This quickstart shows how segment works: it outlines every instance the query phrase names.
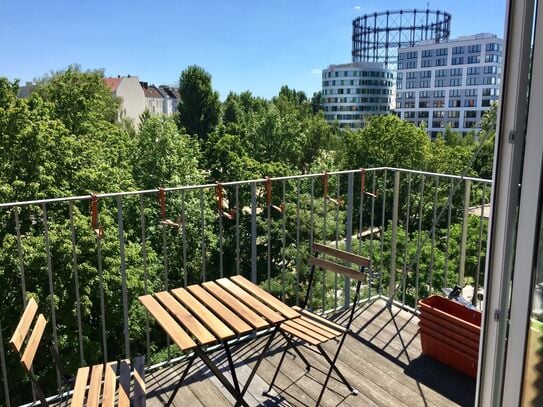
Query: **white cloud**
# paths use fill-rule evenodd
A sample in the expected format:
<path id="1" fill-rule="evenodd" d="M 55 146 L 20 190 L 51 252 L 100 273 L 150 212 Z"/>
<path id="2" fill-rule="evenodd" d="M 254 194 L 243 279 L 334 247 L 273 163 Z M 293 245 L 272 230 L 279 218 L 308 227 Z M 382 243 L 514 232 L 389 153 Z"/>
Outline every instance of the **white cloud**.
<path id="1" fill-rule="evenodd" d="M 313 68 L 311 71 L 312 74 L 321 74 L 322 70 L 320 69 Z"/>
<path id="2" fill-rule="evenodd" d="M 359 10 L 362 8 L 359 6 L 355 6 L 354 8 L 355 10 Z"/>

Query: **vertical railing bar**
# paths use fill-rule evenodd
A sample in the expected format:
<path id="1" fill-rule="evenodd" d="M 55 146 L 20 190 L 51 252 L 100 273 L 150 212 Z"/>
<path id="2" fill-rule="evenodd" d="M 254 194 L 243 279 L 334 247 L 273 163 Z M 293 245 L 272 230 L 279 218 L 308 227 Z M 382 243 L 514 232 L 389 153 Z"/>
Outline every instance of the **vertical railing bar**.
<path id="1" fill-rule="evenodd" d="M 461 239 L 460 258 L 458 280 L 458 285 L 462 287 L 464 283 L 465 267 L 466 255 L 467 241 L 468 227 L 469 209 L 471 193 L 471 180 L 465 180 L 465 186 L 463 208 L 462 233 Z"/>
<path id="2" fill-rule="evenodd" d="M 21 287 L 24 307 L 26 307 L 27 300 L 26 295 L 26 283 L 24 265 L 24 259 L 23 252 L 21 235 L 20 230 L 20 224 L 18 210 L 19 210 L 18 206 L 13 208 L 14 211 L 15 225 L 17 240 L 18 260 L 19 272 L 21 280 Z"/>
<path id="3" fill-rule="evenodd" d="M 404 261 L 402 273 L 402 305 L 405 305 L 406 287 L 407 276 L 408 270 L 408 257 L 409 235 L 410 211 L 411 182 L 411 178 L 412 174 L 408 172 L 407 191 L 406 216 L 405 221 L 405 228 L 404 251 Z"/>
<path id="4" fill-rule="evenodd" d="M 183 272 L 183 284 L 185 288 L 188 283 L 187 255 L 186 227 L 185 199 L 185 192 L 183 189 L 181 192 L 181 217 L 180 221 L 181 225 L 182 243 L 182 250 Z"/>
<path id="5" fill-rule="evenodd" d="M 201 257 L 202 263 L 202 281 L 206 282 L 206 252 L 205 229 L 205 223 L 204 200 L 204 190 L 200 188 L 200 205 L 201 227 L 201 253 L 202 259 Z"/>
<path id="6" fill-rule="evenodd" d="M 479 288 L 480 271 L 481 263 L 482 243 L 483 235 L 484 217 L 485 201 L 486 203 L 485 194 L 485 184 L 481 185 L 482 190 L 481 207 L 480 216 L 479 233 L 479 237 L 477 259 L 477 266 L 475 274 L 474 290 L 472 300 L 472 304 L 477 307 L 477 296 Z"/>
<path id="7" fill-rule="evenodd" d="M 71 200 L 68 204 L 69 208 L 69 218 L 71 235 L 72 253 L 72 271 L 74 275 L 74 283 L 76 302 L 76 309 L 78 332 L 78 342 L 79 346 L 80 362 L 81 366 L 85 365 L 84 359 L 83 340 L 82 331 L 81 308 L 79 285 L 78 265 L 77 258 L 76 233 L 75 231 L 73 213 L 73 203 Z"/>
<path id="8" fill-rule="evenodd" d="M 370 228 L 370 244 L 369 251 L 370 267 L 370 271 L 368 281 L 368 300 L 371 300 L 371 295 L 374 271 L 373 266 L 373 245 L 374 235 L 375 209 L 376 175 L 376 170 L 372 174 L 372 186 L 371 205 Z"/>
<path id="9" fill-rule="evenodd" d="M 220 278 L 223 278 L 224 274 L 223 267 L 223 219 L 222 212 L 223 208 L 222 207 L 216 212 L 218 213 L 219 229 L 219 272 Z M 219 186 L 220 189 L 223 186 Z M 222 206 L 222 201 L 221 204 Z"/>
<path id="10" fill-rule="evenodd" d="M 266 236 L 267 242 L 266 240 L 267 248 L 267 281 L 268 291 L 271 291 L 271 224 L 272 226 L 271 217 L 271 201 L 272 200 L 268 199 L 267 204 L 267 217 L 266 221 L 267 223 Z M 269 187 L 272 188 L 271 184 Z"/>
<path id="11" fill-rule="evenodd" d="M 107 345 L 106 328 L 105 305 L 104 286 L 103 269 L 102 264 L 101 241 L 101 237 L 98 232 L 96 235 L 97 256 L 98 268 L 99 281 L 100 299 L 101 321 L 102 341 L 103 351 L 104 363 L 107 363 L 108 359 Z M 99 229 L 99 224 L 95 226 Z"/>
<path id="12" fill-rule="evenodd" d="M 387 176 L 387 169 L 384 170 L 383 181 L 382 208 L 381 230 L 380 239 L 380 261 L 379 268 L 380 266 L 379 273 L 379 294 L 382 295 L 383 286 L 382 288 L 383 271 L 384 265 L 383 266 L 384 243 L 385 224 L 386 204 L 386 198 Z"/>
<path id="13" fill-rule="evenodd" d="M 360 178 L 361 176 L 360 189 L 360 193 L 359 214 L 359 220 L 358 237 L 357 235 L 358 241 L 358 254 L 361 255 L 362 253 L 362 247 L 363 225 L 363 221 L 364 199 L 364 192 L 362 184 L 362 177 L 365 177 L 361 171 Z"/>
<path id="14" fill-rule="evenodd" d="M 167 240 L 166 229 L 167 225 L 164 223 L 161 224 L 162 232 L 162 239 L 163 261 L 163 268 L 164 266 L 163 275 L 163 290 L 168 290 L 168 274 L 169 262 L 167 246 Z M 170 337 L 166 334 L 167 352 L 167 360 L 169 361 L 171 358 L 171 344 Z"/>
<path id="15" fill-rule="evenodd" d="M 324 183 L 328 182 L 327 174 L 325 173 L 323 181 L 323 186 L 324 193 L 323 196 L 323 245 L 327 245 L 327 215 L 328 203 L 327 184 L 325 187 Z M 324 313 L 326 308 L 325 298 L 326 284 L 326 273 L 324 269 L 320 272 L 322 272 L 322 282 L 321 280 L 322 288 L 322 306 L 321 313 Z"/>
<path id="16" fill-rule="evenodd" d="M 239 218 L 239 185 L 235 184 L 235 223 L 236 245 L 236 274 L 239 275 L 240 273 L 240 241 Z"/>
<path id="17" fill-rule="evenodd" d="M 7 407 L 10 407 L 10 393 L 8 381 L 7 371 L 5 358 L 5 354 L 3 338 L 1 320 L 0 323 L 0 357 L 2 373 L 3 381 L 4 392 L 6 404 Z"/>
<path id="18" fill-rule="evenodd" d="M 257 206 L 256 187 L 256 182 L 252 182 L 251 185 L 251 279 L 253 283 L 257 284 L 257 247 L 256 242 L 257 236 L 256 213 Z"/>
<path id="19" fill-rule="evenodd" d="M 337 177 L 336 203 L 335 208 L 336 206 L 335 217 L 335 247 L 338 248 L 339 246 L 339 215 L 340 193 L 340 174 L 338 174 Z M 338 296 L 337 298 L 338 284 L 338 277 L 337 273 L 334 273 L 334 310 L 338 309 L 337 308 Z"/>
<path id="20" fill-rule="evenodd" d="M 300 247 L 300 199 L 301 183 L 301 179 L 297 180 L 296 216 L 296 267 L 296 305 L 299 305 L 300 293 L 299 287 L 300 283 L 300 272 L 301 272 L 300 268 L 301 264 Z"/>
<path id="21" fill-rule="evenodd" d="M 310 245 L 309 249 L 311 255 L 312 251 L 312 250 L 314 238 L 314 182 L 315 178 L 311 178 L 310 189 Z M 312 309 L 312 305 L 313 299 L 316 290 L 311 290 L 311 296 L 309 304 L 309 308 Z M 308 290 L 310 289 L 308 286 Z"/>
<path id="22" fill-rule="evenodd" d="M 439 188 L 439 176 L 435 176 L 435 188 L 433 206 L 432 226 L 431 235 L 431 247 L 430 262 L 429 285 L 429 294 L 432 295 L 433 283 L 433 270 L 434 266 L 435 246 L 435 241 L 437 217 L 438 192 Z"/>
<path id="23" fill-rule="evenodd" d="M 286 248 L 286 204 L 285 206 L 286 198 L 286 180 L 282 180 L 282 201 L 281 206 L 282 210 L 281 215 L 282 213 L 282 268 L 281 273 L 282 285 L 282 289 L 281 300 L 285 300 L 286 281 L 285 270 L 286 264 L 285 254 Z"/>
<path id="24" fill-rule="evenodd" d="M 147 257 L 147 248 L 145 228 L 146 228 L 145 215 L 144 195 L 140 193 L 140 215 L 141 237 L 142 263 L 144 275 L 144 295 L 148 295 L 148 280 Z M 148 312 L 149 311 L 145 310 L 145 318 L 146 340 L 146 360 L 150 361 L 151 354 L 150 347 L 150 340 L 149 317 Z"/>
<path id="25" fill-rule="evenodd" d="M 443 288 L 448 287 L 448 275 L 449 259 L 450 237 L 450 231 L 452 216 L 453 199 L 454 185 L 454 179 L 450 179 L 450 186 L 448 200 L 448 215 L 447 222 L 446 239 L 445 260 L 444 269 Z"/>
<path id="26" fill-rule="evenodd" d="M 58 342 L 55 303 L 54 290 L 52 271 L 52 266 L 50 246 L 49 235 L 49 229 L 47 211 L 46 205 L 44 202 L 42 205 L 43 222 L 44 230 L 44 239 L 47 262 L 48 276 L 49 290 L 50 298 L 52 330 L 53 330 L 53 346 L 58 353 Z M 60 372 L 57 366 L 56 370 L 57 380 L 58 387 L 60 388 L 61 382 Z"/>
<path id="27" fill-rule="evenodd" d="M 415 304 L 417 304 L 419 295 L 419 282 L 420 260 L 421 248 L 422 240 L 421 242 L 422 226 L 422 219 L 424 203 L 424 192 L 425 176 L 423 173 L 421 176 L 420 192 L 419 213 L 419 220 L 417 238 L 417 244 L 416 265 L 415 288 Z"/>
<path id="28" fill-rule="evenodd" d="M 347 194 L 347 208 L 346 231 L 346 240 L 345 245 L 346 251 L 352 251 L 352 243 L 353 223 L 354 189 L 354 173 L 348 173 Z M 350 287 L 351 283 L 349 278 L 345 276 L 344 281 L 344 302 L 343 306 L 345 309 L 349 307 L 350 303 Z"/>
<path id="29" fill-rule="evenodd" d="M 393 301 L 395 296 L 396 272 L 397 239 L 398 219 L 399 196 L 400 180 L 400 172 L 395 170 L 394 175 L 393 198 L 392 219 L 391 242 L 391 250 L 389 282 L 389 298 Z"/>
<path id="30" fill-rule="evenodd" d="M 118 222 L 118 229 L 120 262 L 122 299 L 123 309 L 123 330 L 125 346 L 125 357 L 129 359 L 130 357 L 130 341 L 128 317 L 128 302 L 127 285 L 126 264 L 125 251 L 124 228 L 123 206 L 122 197 L 118 197 L 117 200 Z"/>

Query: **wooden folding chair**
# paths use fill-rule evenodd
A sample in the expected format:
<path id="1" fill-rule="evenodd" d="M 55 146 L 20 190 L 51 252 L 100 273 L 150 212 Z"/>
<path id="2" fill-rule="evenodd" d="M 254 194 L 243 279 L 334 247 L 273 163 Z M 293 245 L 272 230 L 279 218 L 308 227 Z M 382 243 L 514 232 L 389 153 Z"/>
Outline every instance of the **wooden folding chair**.
<path id="1" fill-rule="evenodd" d="M 102 406 L 114 406 L 117 398 L 119 406 L 130 406 L 131 400 L 134 406 L 145 406 L 144 356 L 134 357 L 133 364 L 134 389 L 132 400 L 130 396 L 130 388 L 131 364 L 129 359 L 109 363 L 79 368 L 76 376 L 71 399 L 71 406 L 98 406 L 101 401 Z M 40 386 L 32 369 L 33 362 L 45 331 L 47 322 L 43 314 L 36 316 L 38 305 L 34 299 L 30 299 L 9 343 L 13 350 L 19 354 L 21 362 L 32 383 L 38 398 L 43 406 L 49 405 L 44 393 Z M 64 376 L 64 371 L 55 347 L 51 344 L 49 348 L 56 366 Z M 64 385 L 74 380 L 63 380 Z M 67 388 L 60 391 L 67 393 Z M 119 378 L 117 387 L 117 374 Z"/>
<path id="2" fill-rule="evenodd" d="M 269 394 L 272 389 L 277 376 L 288 350 L 292 347 L 305 363 L 307 370 L 310 370 L 310 364 L 295 346 L 293 339 L 303 342 L 316 347 L 330 366 L 316 405 L 319 406 L 332 373 L 334 371 L 354 396 L 359 392 L 352 387 L 336 365 L 337 360 L 346 337 L 349 332 L 360 293 L 361 283 L 366 280 L 366 271 L 371 263 L 368 259 L 355 254 L 323 245 L 314 243 L 312 247 L 313 255 L 309 258 L 310 270 L 308 289 L 302 307 L 291 307 L 303 315 L 299 318 L 285 322 L 280 325 L 280 330 L 287 343 L 268 389 L 264 394 Z M 313 313 L 305 309 L 309 300 L 315 278 L 315 271 L 316 267 L 340 274 L 357 280 L 356 290 L 347 325 L 343 326 Z M 327 354 L 322 345 L 331 340 L 340 340 L 333 358 Z M 320 253 L 336 260 L 330 260 L 318 257 Z M 358 271 L 351 268 L 351 264 L 357 266 Z"/>

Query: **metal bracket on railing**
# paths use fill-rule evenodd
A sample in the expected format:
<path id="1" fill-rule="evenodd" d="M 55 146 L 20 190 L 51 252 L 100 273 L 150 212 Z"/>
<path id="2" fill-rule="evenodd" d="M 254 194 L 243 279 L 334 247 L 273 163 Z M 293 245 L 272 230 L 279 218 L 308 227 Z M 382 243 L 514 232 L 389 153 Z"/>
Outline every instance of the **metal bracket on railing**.
<path id="1" fill-rule="evenodd" d="M 160 186 L 159 191 L 159 201 L 161 212 L 161 219 L 160 224 L 164 225 L 169 226 L 175 229 L 178 229 L 183 221 L 182 217 L 180 215 L 176 222 L 173 221 L 169 219 L 167 219 L 166 214 L 166 192 L 164 188 Z"/>
<path id="2" fill-rule="evenodd" d="M 285 205 L 283 201 L 279 206 L 272 204 L 272 181 L 270 177 L 266 177 L 265 186 L 266 190 L 267 202 L 267 206 L 270 207 L 280 213 L 283 213 L 285 209 Z"/>
<path id="3" fill-rule="evenodd" d="M 366 170 L 363 168 L 360 169 L 361 175 L 361 190 L 362 194 L 364 194 L 374 198 L 377 198 L 377 195 L 370 192 L 367 192 L 365 189 L 366 174 Z"/>
<path id="4" fill-rule="evenodd" d="M 91 227 L 94 232 L 98 238 L 102 238 L 104 235 L 103 228 L 99 225 L 98 206 L 98 199 L 96 194 L 92 194 L 91 197 Z"/>
<path id="5" fill-rule="evenodd" d="M 223 187 L 221 183 L 217 183 L 216 187 L 216 191 L 218 208 L 219 216 L 223 216 L 228 219 L 231 220 L 235 219 L 235 209 L 232 209 L 228 210 L 228 205 L 226 205 L 226 212 L 225 209 L 223 194 Z"/>

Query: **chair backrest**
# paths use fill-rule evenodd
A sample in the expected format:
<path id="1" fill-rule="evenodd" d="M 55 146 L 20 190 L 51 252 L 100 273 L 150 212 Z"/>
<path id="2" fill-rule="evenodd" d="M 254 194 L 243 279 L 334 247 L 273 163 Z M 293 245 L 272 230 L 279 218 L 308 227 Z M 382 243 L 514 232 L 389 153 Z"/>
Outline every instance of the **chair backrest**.
<path id="1" fill-rule="evenodd" d="M 309 259 L 309 263 L 312 267 L 316 267 L 342 274 L 346 277 L 352 278 L 362 282 L 365 281 L 366 277 L 364 270 L 370 266 L 370 260 L 364 257 L 345 251 L 317 243 L 313 243 L 312 250 L 313 255 Z M 317 257 L 319 253 L 327 256 L 333 258 L 333 260 Z M 344 264 L 357 265 L 357 270 L 356 270 Z"/>
<path id="2" fill-rule="evenodd" d="M 19 354 L 21 362 L 27 373 L 30 373 L 35 356 L 41 340 L 43 336 L 47 322 L 43 314 L 40 314 L 36 317 L 38 306 L 35 300 L 32 297 L 28 302 L 26 307 L 18 324 L 9 342 L 12 349 Z"/>

